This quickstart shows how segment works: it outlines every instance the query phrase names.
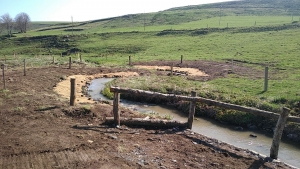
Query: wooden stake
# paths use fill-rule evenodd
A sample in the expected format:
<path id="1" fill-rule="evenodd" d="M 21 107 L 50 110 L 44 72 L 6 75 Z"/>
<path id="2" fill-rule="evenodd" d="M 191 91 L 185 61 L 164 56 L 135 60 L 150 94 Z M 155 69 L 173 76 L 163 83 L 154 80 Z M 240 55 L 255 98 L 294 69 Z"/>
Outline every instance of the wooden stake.
<path id="1" fill-rule="evenodd" d="M 264 87 L 264 91 L 265 93 L 268 89 L 268 68 L 266 65 L 265 70 L 265 76 Z"/>
<path id="2" fill-rule="evenodd" d="M 70 106 L 74 106 L 75 105 L 76 95 L 75 94 L 76 90 L 75 85 L 76 79 L 75 78 L 71 78 L 70 80 L 71 84 L 70 95 Z"/>
<path id="3" fill-rule="evenodd" d="M 286 123 L 288 116 L 290 112 L 291 111 L 287 108 L 283 108 L 283 110 L 278 119 L 278 120 L 275 131 L 273 136 L 273 140 L 272 145 L 270 151 L 270 157 L 274 159 L 277 159 L 278 157 L 279 145 L 281 141 L 282 133 Z"/>
<path id="4" fill-rule="evenodd" d="M 116 125 L 120 126 L 120 119 L 119 106 L 120 94 L 118 92 L 114 92 L 114 96 L 113 107 L 114 120 L 115 124 Z"/>
<path id="5" fill-rule="evenodd" d="M 5 64 L 2 64 L 1 66 L 3 78 L 4 90 L 6 90 L 5 76 Z"/>
<path id="6" fill-rule="evenodd" d="M 181 65 L 183 62 L 183 55 L 181 55 Z"/>
<path id="7" fill-rule="evenodd" d="M 172 62 L 170 75 L 172 78 L 173 74 L 173 64 Z"/>
<path id="8" fill-rule="evenodd" d="M 192 125 L 194 120 L 195 110 L 196 105 L 196 101 L 191 101 L 190 103 L 190 107 L 188 121 L 188 128 L 191 129 L 192 129 Z M 191 94 L 192 97 L 196 97 L 197 93 L 194 91 L 192 91 Z"/>
<path id="9" fill-rule="evenodd" d="M 26 59 L 24 59 L 23 63 L 24 61 L 24 76 L 26 76 Z"/>
<path id="10" fill-rule="evenodd" d="M 234 72 L 233 59 L 231 59 L 231 68 L 232 72 Z"/>
<path id="11" fill-rule="evenodd" d="M 69 69 L 71 69 L 72 59 L 72 57 L 69 57 Z"/>
<path id="12" fill-rule="evenodd" d="M 129 66 L 131 66 L 131 56 L 129 56 Z"/>

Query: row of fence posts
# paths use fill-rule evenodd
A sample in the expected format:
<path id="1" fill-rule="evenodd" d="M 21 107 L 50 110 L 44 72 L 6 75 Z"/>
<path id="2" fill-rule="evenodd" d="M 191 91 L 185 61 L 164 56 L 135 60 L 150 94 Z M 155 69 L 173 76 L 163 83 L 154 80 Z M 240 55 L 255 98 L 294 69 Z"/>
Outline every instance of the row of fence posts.
<path id="1" fill-rule="evenodd" d="M 7 68 L 8 67 L 6 63 L 6 55 L 4 55 L 5 57 L 4 56 L 5 60 L 4 58 L 4 64 L 1 64 L 3 84 L 3 89 L 6 90 L 6 86 L 5 75 L 5 68 Z M 25 77 L 26 75 L 26 59 L 24 59 L 23 62 L 23 73 Z M 69 57 L 69 69 L 73 68 L 72 67 L 72 57 Z M 54 65 L 55 61 L 55 57 L 53 56 L 52 56 L 52 62 Z M 82 57 L 80 53 L 79 57 L 80 55 L 80 63 L 82 63 Z"/>

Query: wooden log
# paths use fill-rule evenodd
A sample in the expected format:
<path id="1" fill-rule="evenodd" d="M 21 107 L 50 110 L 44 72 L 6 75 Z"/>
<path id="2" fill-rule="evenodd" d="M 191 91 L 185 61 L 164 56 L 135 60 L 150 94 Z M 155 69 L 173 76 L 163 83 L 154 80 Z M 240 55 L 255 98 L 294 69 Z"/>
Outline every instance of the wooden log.
<path id="1" fill-rule="evenodd" d="M 118 125 L 119 127 L 120 123 L 120 119 L 119 106 L 120 94 L 118 92 L 114 92 L 114 96 L 113 107 L 114 121 L 115 125 Z"/>
<path id="2" fill-rule="evenodd" d="M 128 125 L 141 126 L 145 126 L 162 127 L 187 127 L 187 122 L 183 122 L 172 120 L 153 119 L 152 119 L 134 118 L 120 118 L 120 121 L 122 125 Z M 105 123 L 106 124 L 114 124 L 115 122 L 114 118 L 110 117 L 107 117 Z"/>
<path id="3" fill-rule="evenodd" d="M 281 141 L 282 133 L 286 123 L 288 116 L 290 112 L 291 111 L 287 108 L 283 108 L 283 110 L 279 117 L 276 127 L 273 137 L 272 145 L 270 151 L 270 157 L 274 159 L 276 159 L 278 158 L 278 154 L 280 142 Z"/>
<path id="4" fill-rule="evenodd" d="M 111 92 L 115 92 L 127 94 L 131 94 L 147 96 L 152 97 L 158 97 L 164 99 L 171 99 L 187 101 L 194 101 L 204 103 L 213 106 L 235 110 L 239 111 L 267 117 L 269 118 L 278 119 L 279 115 L 279 114 L 272 112 L 261 110 L 255 108 L 245 107 L 243 106 L 226 103 L 213 100 L 200 97 L 193 97 L 183 96 L 171 94 L 165 94 L 148 91 L 134 89 L 130 89 L 115 87 L 111 87 L 110 90 Z M 288 121 L 293 122 L 300 123 L 300 118 L 298 117 L 290 116 L 292 117 L 288 117 Z"/>
<path id="5" fill-rule="evenodd" d="M 190 103 L 190 107 L 188 121 L 188 128 L 191 129 L 192 129 L 192 126 L 194 119 L 196 104 L 196 102 L 195 101 L 191 101 Z M 193 91 L 192 90 L 191 95 L 192 97 L 196 97 L 196 95 L 197 93 Z"/>
<path id="6" fill-rule="evenodd" d="M 75 92 L 76 94 L 75 82 L 75 78 L 71 78 L 70 80 L 71 84 L 70 97 L 70 106 L 74 106 L 75 104 L 76 97 Z"/>

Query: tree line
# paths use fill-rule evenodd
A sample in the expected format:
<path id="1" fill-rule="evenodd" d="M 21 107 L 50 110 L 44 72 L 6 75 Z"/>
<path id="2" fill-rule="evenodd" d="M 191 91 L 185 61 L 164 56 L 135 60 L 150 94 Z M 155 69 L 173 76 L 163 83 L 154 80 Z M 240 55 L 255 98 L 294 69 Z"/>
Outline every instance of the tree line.
<path id="1" fill-rule="evenodd" d="M 11 36 L 13 30 L 17 30 L 21 33 L 26 33 L 28 27 L 31 20 L 28 14 L 24 12 L 20 12 L 22 13 L 17 14 L 14 19 L 7 13 L 1 16 L 0 17 L 0 35 L 5 30 L 6 30 L 8 35 Z"/>

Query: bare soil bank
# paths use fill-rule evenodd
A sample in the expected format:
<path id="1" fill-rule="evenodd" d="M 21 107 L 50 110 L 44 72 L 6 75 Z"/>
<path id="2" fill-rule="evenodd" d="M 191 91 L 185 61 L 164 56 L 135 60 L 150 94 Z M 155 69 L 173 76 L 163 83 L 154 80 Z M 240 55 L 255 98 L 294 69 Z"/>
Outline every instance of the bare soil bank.
<path id="1" fill-rule="evenodd" d="M 22 70 L 7 70 L 6 79 L 7 90 L 1 90 L 0 104 L 0 168 L 292 168 L 282 163 L 270 162 L 249 151 L 235 147 L 190 131 L 176 128 L 170 129 L 153 129 L 135 128 L 124 126 L 117 128 L 101 125 L 105 117 L 112 116 L 112 105 L 99 103 L 79 104 L 74 107 L 69 107 L 69 101 L 56 93 L 54 89 L 59 82 L 71 75 L 89 75 L 130 71 L 145 75 L 150 73 L 144 70 L 116 68 L 112 69 L 102 68 L 83 68 L 79 65 L 68 69 L 66 65 L 58 67 L 31 68 L 27 70 L 27 76 L 24 76 Z M 121 109 L 121 117 L 137 117 L 140 115 L 125 109 Z"/>

